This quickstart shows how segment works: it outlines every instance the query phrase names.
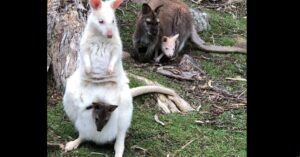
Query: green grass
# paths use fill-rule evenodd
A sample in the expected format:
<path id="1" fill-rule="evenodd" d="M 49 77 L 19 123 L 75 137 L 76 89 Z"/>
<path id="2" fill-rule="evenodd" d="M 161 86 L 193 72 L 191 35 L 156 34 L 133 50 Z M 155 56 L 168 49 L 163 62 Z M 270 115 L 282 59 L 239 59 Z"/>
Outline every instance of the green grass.
<path id="1" fill-rule="evenodd" d="M 143 104 L 143 98 L 139 98 L 134 101 L 135 110 L 134 111 L 132 125 L 126 139 L 126 147 L 124 156 L 142 156 L 142 153 L 132 149 L 129 147 L 136 145 L 146 149 L 149 156 L 166 156 L 167 153 L 173 153 L 177 152 L 177 156 L 246 156 L 246 147 L 245 132 L 239 133 L 234 132 L 229 129 L 217 128 L 210 126 L 196 124 L 194 121 L 203 118 L 203 116 L 197 112 L 193 112 L 186 114 L 170 114 L 166 115 L 160 114 L 159 117 L 166 125 L 162 126 L 154 121 L 155 110 L 149 110 L 145 111 Z M 73 139 L 77 138 L 77 133 L 72 125 L 66 117 L 61 103 L 53 107 L 48 107 L 48 128 L 51 132 L 48 131 L 48 140 L 52 141 L 54 137 L 59 136 L 61 138 L 55 141 L 65 143 L 70 140 L 68 137 L 69 135 Z M 76 150 L 66 153 L 59 151 L 49 151 L 47 156 L 59 156 L 63 154 L 65 156 L 93 156 L 90 152 L 99 152 L 113 156 L 113 145 L 98 146 L 91 143 L 84 143 Z M 237 114 L 233 119 L 230 115 L 235 113 L 228 112 L 217 117 L 217 120 L 228 125 L 233 125 L 238 128 L 245 128 L 245 124 L 246 116 Z M 192 143 L 180 151 L 180 148 L 193 139 Z"/>
<path id="2" fill-rule="evenodd" d="M 190 86 L 195 85 L 199 85 L 203 83 L 198 81 L 194 82 L 176 80 L 158 74 L 152 66 L 148 66 L 141 68 L 135 67 L 134 64 L 139 64 L 130 58 L 123 61 L 125 71 L 142 76 L 174 89 L 186 100 L 195 106 L 202 105 L 200 112 L 192 112 L 184 114 L 161 114 L 152 95 L 145 95 L 134 98 L 134 106 L 133 121 L 126 138 L 124 157 L 145 156 L 158 157 L 165 156 L 169 153 L 179 157 L 246 157 L 246 109 L 229 110 L 217 115 L 212 114 L 212 104 L 216 104 L 220 106 L 225 107 L 229 102 L 224 100 L 220 102 L 209 101 L 206 95 L 200 98 L 194 96 L 198 91 L 189 94 L 186 89 Z M 233 77 L 240 76 L 246 79 L 246 56 L 238 54 L 221 54 L 205 53 L 198 50 L 188 43 L 182 52 L 196 56 L 204 56 L 210 59 L 196 59 L 211 81 L 221 85 L 231 92 L 239 92 L 246 88 L 246 82 L 225 80 L 226 77 Z M 236 36 L 246 36 L 246 19 L 234 19 L 229 15 L 212 10 L 206 10 L 210 16 L 210 29 L 199 34 L 207 42 L 219 45 L 234 45 Z M 73 125 L 68 119 L 64 112 L 61 102 L 54 106 L 48 106 L 48 132 L 47 139 L 52 142 L 63 143 L 76 139 L 78 135 Z M 132 48 L 131 38 L 134 31 L 134 27 L 136 19 L 135 13 L 141 9 L 141 5 L 128 3 L 127 8 L 125 6 L 121 8 L 125 14 L 124 16 L 121 10 L 117 10 L 120 32 L 123 43 L 124 50 L 130 52 Z M 106 155 L 92 154 L 92 152 L 102 153 L 110 156 L 114 155 L 113 144 L 103 145 L 98 146 L 92 143 L 84 143 L 76 150 L 66 153 L 56 149 L 52 150 L 48 150 L 48 157 L 65 156 L 104 156 Z M 140 81 L 130 78 L 130 87 L 135 87 L 143 85 Z M 204 121 L 208 119 L 215 122 L 211 124 L 197 124 L 194 120 L 200 120 Z M 154 114 L 159 114 L 159 119 L 167 125 L 163 126 L 154 121 Z M 135 145 L 147 149 L 146 154 L 143 151 L 130 148 Z M 181 150 L 181 148 L 190 141 L 192 142 Z"/>

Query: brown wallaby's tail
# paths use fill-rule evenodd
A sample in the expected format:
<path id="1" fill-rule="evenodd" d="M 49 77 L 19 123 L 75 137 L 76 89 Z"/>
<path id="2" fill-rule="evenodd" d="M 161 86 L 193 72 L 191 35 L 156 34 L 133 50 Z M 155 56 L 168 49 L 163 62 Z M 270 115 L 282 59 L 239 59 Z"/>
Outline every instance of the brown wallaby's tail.
<path id="1" fill-rule="evenodd" d="M 246 49 L 241 48 L 237 47 L 227 46 L 219 46 L 209 45 L 205 45 L 205 43 L 199 36 L 194 26 L 192 28 L 191 39 L 194 44 L 196 44 L 199 49 L 205 52 L 214 52 L 229 53 L 231 52 L 242 53 L 246 54 Z"/>
<path id="2" fill-rule="evenodd" d="M 147 86 L 143 86 L 132 88 L 131 87 L 131 91 L 132 97 L 134 97 L 145 94 L 152 93 L 158 93 L 170 95 L 177 95 L 174 91 L 168 88 L 162 87 L 160 86 L 151 85 Z"/>

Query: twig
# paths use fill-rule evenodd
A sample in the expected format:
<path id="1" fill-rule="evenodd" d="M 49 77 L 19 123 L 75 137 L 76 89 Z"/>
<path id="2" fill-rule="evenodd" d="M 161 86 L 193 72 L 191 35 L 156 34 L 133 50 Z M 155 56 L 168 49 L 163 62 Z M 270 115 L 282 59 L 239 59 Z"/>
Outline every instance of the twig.
<path id="1" fill-rule="evenodd" d="M 124 17 L 125 15 L 125 14 L 123 10 L 123 9 L 118 8 L 117 10 L 120 10 L 122 13 Z"/>
<path id="2" fill-rule="evenodd" d="M 195 122 L 197 123 L 204 124 L 204 122 L 200 120 L 196 120 Z"/>
<path id="3" fill-rule="evenodd" d="M 246 89 L 242 92 L 241 93 L 241 94 L 239 94 L 237 98 L 239 99 L 241 95 L 244 94 L 245 93 L 247 89 Z"/>
<path id="4" fill-rule="evenodd" d="M 224 108 L 221 107 L 214 104 L 211 105 L 213 106 L 223 111 L 224 111 Z"/>
<path id="5" fill-rule="evenodd" d="M 196 109 L 197 113 L 199 111 L 202 106 L 201 107 L 201 103 Z"/>
<path id="6" fill-rule="evenodd" d="M 232 78 L 228 77 L 224 79 L 230 80 L 239 81 L 248 81 L 246 79 L 239 77 Z"/>
<path id="7" fill-rule="evenodd" d="M 199 4 L 199 2 L 192 0 L 191 1 L 192 3 Z"/>
<path id="8" fill-rule="evenodd" d="M 145 156 L 147 152 L 147 149 L 141 147 L 137 145 L 133 145 L 132 147 L 131 145 L 131 149 L 138 149 L 143 151 L 144 155 Z"/>
<path id="9" fill-rule="evenodd" d="M 176 150 L 173 156 L 174 156 L 179 152 L 183 150 L 183 149 L 189 145 L 194 141 L 196 140 L 194 139 L 192 140 L 191 140 L 180 148 L 179 150 Z"/>
<path id="10" fill-rule="evenodd" d="M 240 103 L 238 104 L 233 104 L 229 106 L 237 108 L 240 106 L 246 106 L 246 104 Z"/>
<path id="11" fill-rule="evenodd" d="M 161 121 L 158 119 L 158 115 L 156 113 L 154 117 L 154 118 L 156 122 L 157 122 L 162 125 L 165 126 L 165 124 Z"/>
<path id="12" fill-rule="evenodd" d="M 213 45 L 215 45 L 215 43 L 214 36 L 212 34 Z"/>
<path id="13" fill-rule="evenodd" d="M 91 152 L 91 154 L 104 155 L 102 156 L 108 157 L 108 155 L 103 153 L 95 152 Z"/>

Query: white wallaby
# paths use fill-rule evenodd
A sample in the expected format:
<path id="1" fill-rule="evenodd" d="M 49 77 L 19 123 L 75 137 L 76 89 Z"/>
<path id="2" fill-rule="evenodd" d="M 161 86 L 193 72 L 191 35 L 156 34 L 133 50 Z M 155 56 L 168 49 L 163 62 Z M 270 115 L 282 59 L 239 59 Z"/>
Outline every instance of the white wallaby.
<path id="1" fill-rule="evenodd" d="M 115 11 L 121 4 L 123 0 L 113 0 L 109 1 L 95 0 L 88 0 L 92 10 L 88 18 L 87 23 L 80 43 L 79 62 L 79 67 L 67 80 L 63 101 L 64 109 L 69 118 L 74 124 L 80 136 L 75 140 L 68 142 L 65 146 L 65 151 L 69 151 L 78 147 L 83 141 L 92 141 L 98 144 L 102 144 L 116 140 L 114 145 L 115 157 L 123 157 L 124 145 L 126 133 L 131 123 L 133 109 L 132 98 L 134 96 L 152 92 L 158 92 L 172 95 L 176 94 L 172 90 L 156 86 L 146 86 L 130 89 L 128 84 L 129 80 L 124 71 L 122 63 L 122 57 L 123 49 L 115 15 Z"/>
<path id="2" fill-rule="evenodd" d="M 154 57 L 155 62 L 160 62 L 160 59 L 165 55 L 170 58 L 174 56 L 176 46 L 176 42 L 178 42 L 177 38 L 179 37 L 179 34 L 176 34 L 176 35 L 168 37 L 169 36 L 164 36 L 162 37 L 161 46 L 160 48 L 162 52 L 159 56 L 158 53 L 159 55 L 159 50 L 158 48 L 155 52 L 155 59 Z"/>
<path id="3" fill-rule="evenodd" d="M 131 91 L 128 85 L 129 81 L 123 69 L 121 57 L 123 52 L 122 48 L 122 44 L 115 16 L 115 9 L 117 9 L 122 2 L 122 0 L 107 1 L 97 0 L 89 0 L 90 5 L 92 10 L 88 18 L 86 26 L 80 43 L 79 62 L 80 62 L 79 67 L 67 80 L 65 93 L 63 98 L 64 110 L 79 132 L 79 136 L 76 140 L 68 142 L 65 147 L 65 151 L 69 151 L 76 148 L 84 141 L 93 141 L 98 144 L 101 144 L 112 141 L 116 139 L 114 147 L 115 151 L 115 157 L 123 157 L 124 145 L 126 133 L 130 125 L 131 121 L 133 108 Z M 102 102 L 106 104 L 112 104 L 118 106 L 112 113 L 106 124 L 100 132 L 98 130 L 92 115 L 93 111 L 86 108 L 95 102 Z"/>

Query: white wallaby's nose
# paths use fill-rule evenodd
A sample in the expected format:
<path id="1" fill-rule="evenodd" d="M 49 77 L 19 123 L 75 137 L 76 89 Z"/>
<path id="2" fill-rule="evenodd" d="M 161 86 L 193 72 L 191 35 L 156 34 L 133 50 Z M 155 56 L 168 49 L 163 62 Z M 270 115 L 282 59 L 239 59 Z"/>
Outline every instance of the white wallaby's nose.
<path id="1" fill-rule="evenodd" d="M 112 38 L 113 33 L 112 35 L 112 29 L 110 27 L 107 31 L 107 34 L 106 34 L 108 38 Z"/>

